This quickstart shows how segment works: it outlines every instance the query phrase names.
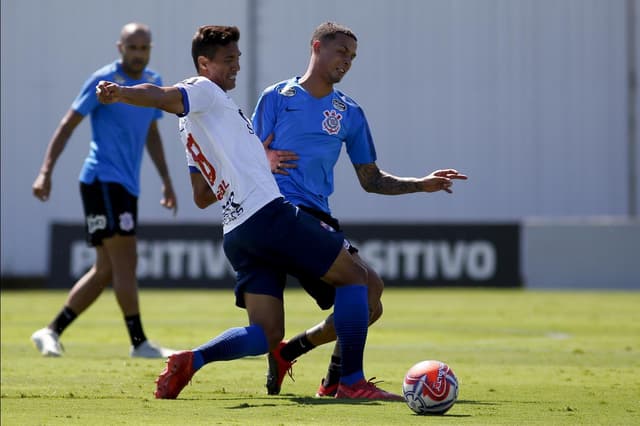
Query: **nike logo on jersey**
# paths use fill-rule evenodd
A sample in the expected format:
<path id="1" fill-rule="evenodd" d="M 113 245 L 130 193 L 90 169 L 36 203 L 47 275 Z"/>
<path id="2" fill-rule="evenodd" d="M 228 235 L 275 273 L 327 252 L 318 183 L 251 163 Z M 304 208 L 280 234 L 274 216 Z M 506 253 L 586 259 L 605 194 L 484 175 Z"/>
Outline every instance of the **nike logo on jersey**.
<path id="1" fill-rule="evenodd" d="M 302 109 L 298 108 L 292 108 L 287 106 L 286 108 L 285 106 L 285 111 L 290 112 L 295 111 L 299 111 Z"/>

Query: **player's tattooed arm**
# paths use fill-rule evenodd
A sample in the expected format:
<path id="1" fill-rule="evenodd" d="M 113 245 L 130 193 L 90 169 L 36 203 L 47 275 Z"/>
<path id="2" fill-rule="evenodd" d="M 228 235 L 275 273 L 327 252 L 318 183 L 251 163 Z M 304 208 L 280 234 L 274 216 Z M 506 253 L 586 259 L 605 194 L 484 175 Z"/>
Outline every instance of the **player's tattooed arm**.
<path id="1" fill-rule="evenodd" d="M 363 189 L 368 192 L 389 195 L 395 195 L 419 192 L 424 191 L 419 179 L 414 178 L 398 177 L 390 174 L 382 170 L 374 163 L 367 164 L 360 164 L 354 165 L 359 181 Z"/>
<path id="2" fill-rule="evenodd" d="M 375 163 L 362 164 L 354 165 L 360 183 L 364 190 L 371 193 L 375 193 L 387 195 L 395 195 L 419 192 L 431 192 L 444 191 L 448 193 L 452 193 L 453 180 L 466 180 L 467 176 L 454 169 L 440 169 L 430 173 L 429 175 L 420 178 L 410 177 L 397 177 L 379 169 Z"/>

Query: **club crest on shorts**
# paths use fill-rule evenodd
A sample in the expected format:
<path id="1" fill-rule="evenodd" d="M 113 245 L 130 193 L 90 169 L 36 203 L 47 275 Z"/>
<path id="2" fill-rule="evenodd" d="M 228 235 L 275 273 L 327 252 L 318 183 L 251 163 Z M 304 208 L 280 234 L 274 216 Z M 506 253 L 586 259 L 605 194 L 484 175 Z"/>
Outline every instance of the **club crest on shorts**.
<path id="1" fill-rule="evenodd" d="M 326 110 L 322 113 L 324 113 L 325 118 L 322 123 L 323 130 L 330 135 L 335 135 L 340 131 L 341 125 L 340 121 L 342 117 L 342 115 L 333 110 L 330 111 Z"/>
<path id="2" fill-rule="evenodd" d="M 125 212 L 119 216 L 119 226 L 121 230 L 126 232 L 131 231 L 134 227 L 134 221 L 133 216 L 130 212 Z"/>

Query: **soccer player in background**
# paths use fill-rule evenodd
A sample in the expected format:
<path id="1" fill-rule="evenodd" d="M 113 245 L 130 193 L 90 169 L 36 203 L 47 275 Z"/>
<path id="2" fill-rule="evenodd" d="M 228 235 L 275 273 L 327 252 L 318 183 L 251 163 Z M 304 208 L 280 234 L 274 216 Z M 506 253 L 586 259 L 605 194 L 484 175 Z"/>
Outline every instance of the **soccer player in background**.
<path id="1" fill-rule="evenodd" d="M 176 213 L 177 203 L 165 160 L 162 144 L 156 121 L 163 114 L 160 110 L 118 105 L 101 105 L 95 94 L 96 82 L 106 79 L 116 81 L 123 85 L 132 85 L 145 82 L 161 83 L 160 75 L 146 67 L 150 59 L 151 31 L 144 23 L 130 23 L 123 26 L 117 45 L 121 58 L 101 68 L 88 78 L 50 140 L 41 169 L 32 187 L 34 196 L 42 201 L 48 201 L 51 190 L 51 178 L 55 164 L 71 135 L 86 115 L 91 114 L 92 136 L 89 154 L 85 160 L 80 175 L 80 189 L 85 215 L 86 242 L 96 250 L 96 260 L 91 269 L 74 284 L 61 311 L 48 326 L 34 332 L 31 339 L 43 356 L 62 356 L 62 347 L 59 340 L 64 330 L 99 297 L 105 287 L 111 283 L 127 327 L 131 343 L 130 357 L 163 358 L 174 352 L 148 342 L 141 322 L 136 275 L 137 257 L 136 228 L 141 163 L 145 145 L 162 181 L 162 205 Z"/>
<path id="2" fill-rule="evenodd" d="M 356 56 L 357 38 L 349 28 L 332 22 L 325 22 L 317 27 L 311 36 L 311 55 L 306 73 L 301 77 L 294 77 L 265 88 L 251 117 L 257 136 L 263 141 L 271 167 L 281 192 L 287 200 L 339 231 L 341 225 L 331 214 L 328 199 L 334 190 L 333 171 L 344 143 L 362 188 L 367 192 L 390 195 L 424 192 L 451 191 L 452 179 L 468 179 L 464 175 L 453 169 L 437 170 L 424 177 L 398 177 L 379 169 L 376 163 L 376 151 L 366 118 L 362 109 L 353 99 L 334 88 L 348 72 Z M 317 346 L 335 340 L 334 319 L 332 313 L 326 320 L 286 341 L 270 352 L 266 386 L 269 394 L 279 394 L 283 380 L 296 358 Z M 357 254 L 358 250 L 349 243 L 348 250 L 355 261 L 367 270 L 367 279 L 370 325 L 382 315 L 381 297 L 384 285 L 377 273 Z M 338 338 L 327 372 L 318 389 L 317 396 L 335 396 L 342 363 L 340 347 L 342 342 Z M 315 282 L 314 277 L 302 277 L 299 282 L 308 291 L 313 291 L 320 307 L 327 310 L 333 303 L 334 291 L 332 287 Z"/>
<path id="3" fill-rule="evenodd" d="M 363 355 L 366 340 L 369 314 L 367 301 L 366 270 L 345 250 L 343 233 L 331 229 L 285 200 L 279 191 L 263 148 L 255 134 L 251 122 L 227 93 L 235 87 L 240 55 L 238 44 L 240 33 L 236 27 L 204 26 L 198 29 L 192 41 L 192 56 L 198 75 L 170 87 L 145 84 L 128 87 L 109 82 L 100 82 L 96 88 L 100 101 L 106 103 L 119 102 L 162 109 L 180 116 L 179 126 L 180 136 L 186 150 L 195 203 L 202 209 L 216 202 L 222 207 L 223 243 L 225 253 L 236 272 L 236 305 L 247 310 L 249 326 L 231 328 L 193 350 L 183 351 L 170 356 L 167 365 L 156 381 L 155 398 L 175 399 L 197 371 L 207 363 L 263 354 L 276 348 L 284 336 L 284 284 L 279 278 L 282 273 L 301 274 L 323 280 L 335 287 L 334 325 L 342 345 L 342 370 L 336 397 L 351 399 L 402 400 L 401 396 L 383 391 L 364 378 Z"/>

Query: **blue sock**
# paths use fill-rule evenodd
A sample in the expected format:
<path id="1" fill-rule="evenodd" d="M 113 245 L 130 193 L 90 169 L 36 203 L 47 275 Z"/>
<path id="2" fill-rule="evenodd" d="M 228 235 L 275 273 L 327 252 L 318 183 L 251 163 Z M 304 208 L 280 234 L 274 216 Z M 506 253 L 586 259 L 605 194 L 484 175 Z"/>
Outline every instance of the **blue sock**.
<path id="1" fill-rule="evenodd" d="M 216 361 L 231 360 L 249 356 L 264 354 L 268 351 L 268 343 L 263 329 L 257 325 L 251 325 L 246 327 L 240 327 L 232 328 L 227 330 L 210 341 L 194 349 L 193 368 L 197 370 L 206 364 Z"/>
<path id="2" fill-rule="evenodd" d="M 334 322 L 337 335 L 341 345 L 342 371 L 340 382 L 349 385 L 364 379 L 363 364 L 363 354 L 367 335 L 369 316 L 367 287 L 363 285 L 349 285 L 336 288 L 336 293 L 334 309 Z"/>

